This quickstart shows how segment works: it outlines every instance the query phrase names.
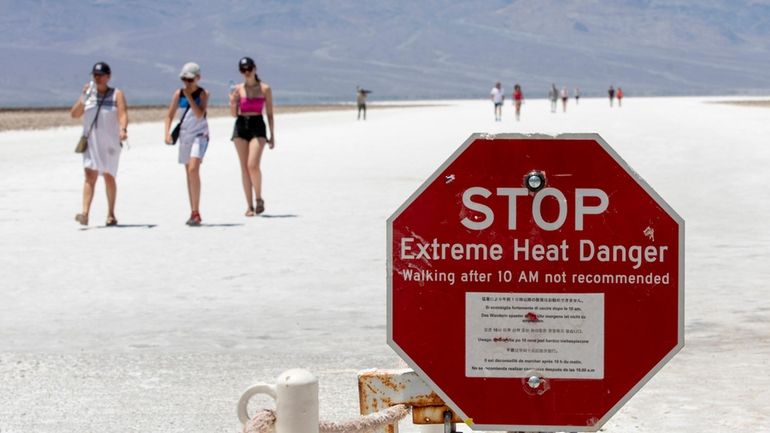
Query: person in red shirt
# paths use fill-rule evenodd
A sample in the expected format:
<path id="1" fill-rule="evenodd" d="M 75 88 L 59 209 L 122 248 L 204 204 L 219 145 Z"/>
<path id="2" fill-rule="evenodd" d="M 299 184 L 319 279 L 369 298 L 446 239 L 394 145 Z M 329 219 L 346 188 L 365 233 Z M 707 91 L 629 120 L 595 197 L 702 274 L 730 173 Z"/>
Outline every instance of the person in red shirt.
<path id="1" fill-rule="evenodd" d="M 622 88 L 618 87 L 616 95 L 618 102 L 618 106 L 620 107 L 622 106 L 622 102 L 623 94 Z"/>
<path id="2" fill-rule="evenodd" d="M 513 94 L 513 101 L 515 108 L 515 116 L 517 121 L 521 120 L 520 119 L 520 112 L 521 106 L 523 102 L 523 93 L 520 85 L 515 83 Z"/>

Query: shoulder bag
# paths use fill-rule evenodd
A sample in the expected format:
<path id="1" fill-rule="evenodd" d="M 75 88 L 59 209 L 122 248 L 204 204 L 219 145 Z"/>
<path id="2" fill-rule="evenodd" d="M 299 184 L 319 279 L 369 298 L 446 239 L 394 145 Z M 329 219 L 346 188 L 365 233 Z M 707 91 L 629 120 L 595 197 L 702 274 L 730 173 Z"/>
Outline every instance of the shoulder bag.
<path id="1" fill-rule="evenodd" d="M 177 143 L 180 133 L 182 123 L 187 113 L 191 108 L 189 100 L 188 104 L 184 112 L 179 121 L 171 133 L 171 137 L 172 141 L 171 146 Z M 198 96 L 202 92 L 202 88 L 198 88 L 192 95 L 193 99 Z M 180 97 L 184 96 L 180 90 Z"/>
<path id="2" fill-rule="evenodd" d="M 108 88 L 106 93 L 104 97 L 98 102 L 97 106 L 97 110 L 94 119 L 91 124 L 89 128 L 87 133 L 81 137 L 75 148 L 75 153 L 83 153 L 87 150 L 88 146 L 88 138 L 93 129 L 96 124 L 101 107 L 108 96 L 111 89 Z"/>

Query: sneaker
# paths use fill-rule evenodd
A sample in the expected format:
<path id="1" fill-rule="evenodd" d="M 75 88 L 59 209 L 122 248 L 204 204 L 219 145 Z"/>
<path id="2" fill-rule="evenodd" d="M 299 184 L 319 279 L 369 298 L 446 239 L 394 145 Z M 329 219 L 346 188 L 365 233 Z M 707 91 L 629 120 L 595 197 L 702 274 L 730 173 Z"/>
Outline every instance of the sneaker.
<path id="1" fill-rule="evenodd" d="M 202 221 L 199 212 L 195 211 L 194 210 L 191 214 L 190 218 L 187 220 L 186 224 L 189 226 L 200 226 Z"/>
<path id="2" fill-rule="evenodd" d="M 255 214 L 258 215 L 263 213 L 265 209 L 264 202 L 264 200 L 260 198 L 259 197 L 256 201 Z"/>

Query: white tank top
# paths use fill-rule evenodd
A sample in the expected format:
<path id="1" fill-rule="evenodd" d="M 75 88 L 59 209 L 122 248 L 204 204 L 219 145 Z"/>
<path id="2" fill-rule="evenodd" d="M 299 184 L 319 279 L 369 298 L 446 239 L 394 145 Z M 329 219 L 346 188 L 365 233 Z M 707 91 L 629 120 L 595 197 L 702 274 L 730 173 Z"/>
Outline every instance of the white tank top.
<path id="1" fill-rule="evenodd" d="M 113 142 L 119 146 L 119 126 L 116 95 L 116 89 L 110 87 L 105 94 L 99 94 L 95 90 L 84 103 L 83 130 L 83 135 L 86 135 L 98 112 L 98 116 L 89 137 L 98 136 L 99 141 Z M 101 102 L 101 108 L 98 107 Z"/>
<path id="2" fill-rule="evenodd" d="M 180 105 L 184 105 L 184 107 L 180 107 L 182 113 L 186 113 L 183 118 L 180 130 L 180 134 L 189 135 L 208 135 L 209 133 L 207 119 L 205 115 L 200 118 L 196 117 L 192 109 L 187 109 L 186 100 L 184 104 L 180 102 Z M 180 94 L 180 99 L 185 98 L 183 94 Z"/>

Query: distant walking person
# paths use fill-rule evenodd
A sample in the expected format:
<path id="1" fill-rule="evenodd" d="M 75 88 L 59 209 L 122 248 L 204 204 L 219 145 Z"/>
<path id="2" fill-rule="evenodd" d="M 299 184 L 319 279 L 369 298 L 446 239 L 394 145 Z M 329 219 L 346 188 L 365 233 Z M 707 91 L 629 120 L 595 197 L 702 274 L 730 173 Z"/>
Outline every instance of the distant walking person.
<path id="1" fill-rule="evenodd" d="M 103 176 L 105 182 L 108 205 L 106 226 L 116 226 L 118 222 L 115 216 L 115 205 L 117 189 L 115 177 L 117 173 L 122 146 L 121 142 L 127 139 L 128 118 L 126 101 L 122 91 L 108 86 L 111 76 L 110 66 L 104 62 L 97 62 L 92 69 L 92 81 L 84 86 L 81 97 L 75 102 L 70 112 L 71 118 L 83 118 L 83 136 L 87 138 L 88 145 L 83 155 L 83 164 L 85 177 L 82 200 L 82 211 L 75 216 L 75 220 L 82 225 L 88 225 L 90 207 L 93 199 L 95 186 L 99 175 Z"/>
<path id="2" fill-rule="evenodd" d="M 182 109 L 183 113 L 179 123 L 179 132 L 178 139 L 179 149 L 178 162 L 185 165 L 188 195 L 191 209 L 191 214 L 186 224 L 190 226 L 197 226 L 201 225 L 200 206 L 201 183 L 200 178 L 200 166 L 206 152 L 209 140 L 209 131 L 206 115 L 209 93 L 197 84 L 200 79 L 200 67 L 195 63 L 188 63 L 183 66 L 179 76 L 184 86 L 173 93 L 165 121 L 165 144 L 174 144 L 171 132 L 171 124 L 178 109 Z"/>
<path id="3" fill-rule="evenodd" d="M 562 101 L 563 108 L 563 112 L 566 112 L 566 108 L 568 99 L 568 94 L 567 87 L 563 86 L 560 92 L 560 96 Z"/>
<path id="4" fill-rule="evenodd" d="M 579 88 L 575 88 L 575 95 L 576 105 L 580 104 L 579 103 L 580 95 L 580 90 Z"/>
<path id="5" fill-rule="evenodd" d="M 497 82 L 490 92 L 490 98 L 493 102 L 494 106 L 495 121 L 502 121 L 502 107 L 504 99 L 504 91 L 502 87 L 500 82 Z"/>
<path id="6" fill-rule="evenodd" d="M 520 119 L 520 112 L 524 97 L 523 98 L 523 93 L 520 85 L 515 83 L 513 94 L 513 101 L 515 109 L 515 117 L 518 122 Z"/>
<path id="7" fill-rule="evenodd" d="M 608 90 L 608 93 L 610 105 L 611 108 L 613 106 L 615 95 L 615 90 L 613 86 L 611 85 Z"/>
<path id="8" fill-rule="evenodd" d="M 372 91 L 361 88 L 357 86 L 357 99 L 358 115 L 357 120 L 361 120 L 362 112 L 363 114 L 363 120 L 366 120 L 366 102 L 368 95 Z"/>
<path id="9" fill-rule="evenodd" d="M 558 90 L 555 85 L 552 82 L 552 86 L 549 91 L 548 96 L 551 103 L 551 113 L 556 113 L 557 109 L 558 94 L 559 94 Z"/>
<path id="10" fill-rule="evenodd" d="M 265 205 L 262 196 L 262 176 L 260 165 L 263 152 L 266 145 L 271 149 L 275 147 L 275 140 L 272 95 L 272 89 L 268 84 L 260 80 L 256 72 L 256 66 L 254 60 L 248 57 L 244 57 L 239 60 L 239 71 L 244 77 L 244 82 L 235 86 L 229 96 L 230 113 L 236 118 L 232 138 L 238 154 L 241 170 L 243 188 L 247 204 L 246 217 L 254 216 L 264 213 Z M 269 139 L 263 115 L 263 110 L 266 111 L 269 125 Z"/>
<path id="11" fill-rule="evenodd" d="M 617 95 L 618 105 L 620 108 L 622 105 L 622 99 L 624 95 L 623 94 L 622 88 L 618 87 L 617 91 Z"/>

